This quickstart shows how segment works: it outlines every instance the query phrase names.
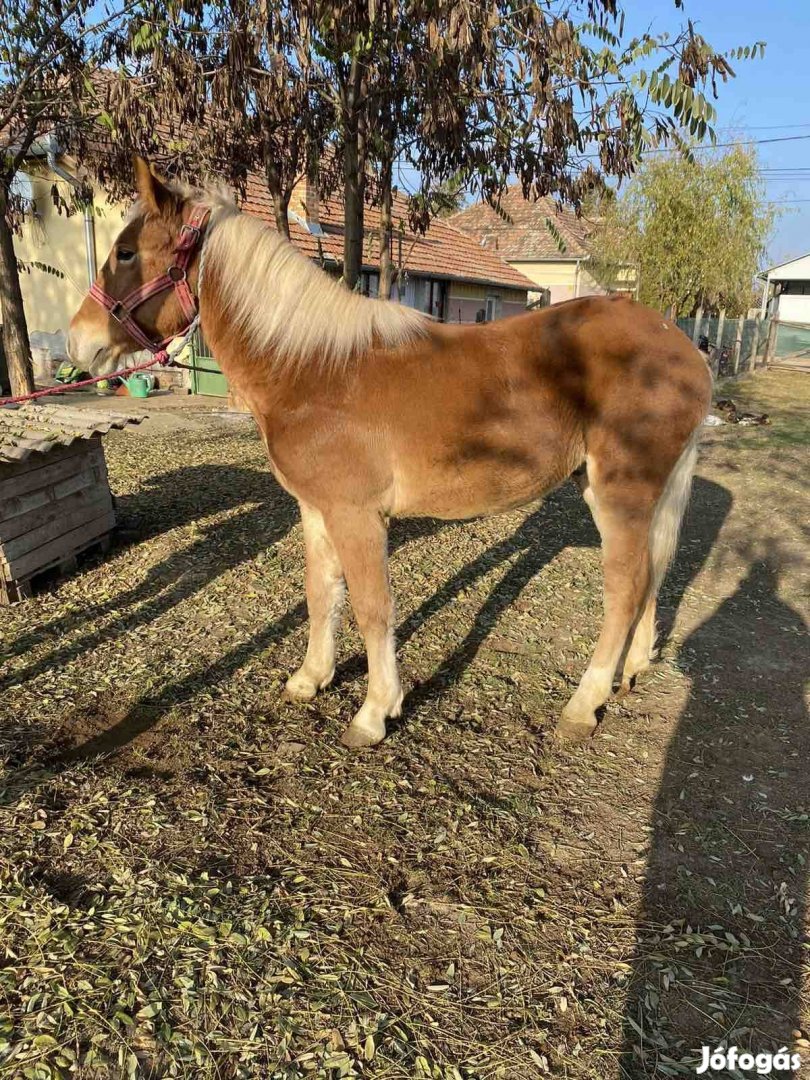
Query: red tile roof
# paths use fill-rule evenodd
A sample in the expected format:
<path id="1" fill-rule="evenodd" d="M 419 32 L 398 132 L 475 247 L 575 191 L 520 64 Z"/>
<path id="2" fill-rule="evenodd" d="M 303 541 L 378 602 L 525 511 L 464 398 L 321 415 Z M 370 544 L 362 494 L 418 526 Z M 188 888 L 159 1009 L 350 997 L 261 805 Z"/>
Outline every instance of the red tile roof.
<path id="1" fill-rule="evenodd" d="M 402 235 L 402 269 L 413 274 L 500 286 L 526 291 L 535 287 L 529 279 L 511 267 L 495 252 L 484 248 L 445 219 L 435 218 L 425 235 L 413 232 L 408 225 L 407 200 L 396 194 L 393 207 L 394 257 L 395 266 L 399 260 L 400 221 L 405 229 Z M 318 238 L 294 220 L 290 220 L 290 239 L 301 252 L 312 258 L 329 257 L 340 265 L 343 259 L 343 200 L 339 195 L 320 202 L 319 214 L 323 235 Z M 273 205 L 268 189 L 258 176 L 250 175 L 242 209 L 273 223 Z M 379 234 L 380 217 L 379 208 L 366 205 L 365 213 L 364 267 L 369 270 L 378 269 L 380 245 Z M 291 204 L 291 210 L 298 213 L 298 208 Z"/>
<path id="2" fill-rule="evenodd" d="M 595 223 L 577 215 L 570 209 L 560 209 L 552 199 L 547 197 L 534 201 L 524 199 L 520 186 L 512 186 L 502 195 L 501 208 L 505 216 L 500 215 L 487 203 L 476 203 L 450 218 L 451 224 L 479 242 L 484 249 L 510 260 L 547 261 L 587 258 L 590 254 L 589 238 L 594 231 Z M 557 232 L 562 242 L 561 246 L 551 229 Z"/>

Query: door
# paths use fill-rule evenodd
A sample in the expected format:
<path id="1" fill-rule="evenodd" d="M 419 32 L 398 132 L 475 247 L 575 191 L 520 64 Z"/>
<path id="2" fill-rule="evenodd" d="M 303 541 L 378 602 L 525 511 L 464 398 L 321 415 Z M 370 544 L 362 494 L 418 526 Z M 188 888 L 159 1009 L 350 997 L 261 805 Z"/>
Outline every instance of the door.
<path id="1" fill-rule="evenodd" d="M 199 330 L 192 337 L 191 362 L 193 366 L 192 375 L 192 393 L 201 395 L 226 397 L 228 393 L 228 383 Z"/>

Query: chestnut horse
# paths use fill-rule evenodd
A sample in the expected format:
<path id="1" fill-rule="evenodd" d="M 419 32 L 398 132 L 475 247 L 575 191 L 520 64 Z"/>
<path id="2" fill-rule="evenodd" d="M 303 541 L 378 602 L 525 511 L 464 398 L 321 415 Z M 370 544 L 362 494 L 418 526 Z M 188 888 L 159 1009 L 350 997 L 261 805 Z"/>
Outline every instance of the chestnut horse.
<path id="1" fill-rule="evenodd" d="M 559 735 L 582 739 L 593 733 L 621 661 L 624 689 L 648 666 L 654 642 L 656 595 L 674 549 L 692 478 L 699 432 L 710 402 L 711 378 L 706 363 L 691 342 L 665 317 L 622 297 L 589 297 L 481 325 L 444 325 L 396 303 L 356 296 L 319 269 L 262 221 L 239 212 L 230 198 L 212 191 L 194 191 L 160 180 L 137 161 L 139 200 L 96 280 L 109 298 L 121 299 L 171 266 L 182 226 L 201 202 L 210 210 L 203 243 L 204 271 L 199 283 L 200 250 L 187 263 L 188 285 L 198 297 L 203 332 L 232 387 L 249 406 L 262 435 L 274 476 L 300 503 L 306 556 L 306 592 L 310 623 L 306 658 L 285 687 L 290 698 L 307 701 L 330 683 L 335 669 L 335 636 L 346 584 L 368 654 L 367 699 L 342 736 L 348 746 L 373 745 L 385 737 L 387 718 L 399 715 L 403 696 L 395 654 L 394 613 L 387 564 L 387 522 L 393 515 L 461 519 L 504 512 L 528 503 L 575 475 L 602 538 L 604 579 L 604 623 L 591 660 L 557 727 Z M 124 325 L 88 296 L 70 323 L 69 353 L 76 366 L 99 374 L 135 346 Z M 138 327 L 155 340 L 179 333 L 188 321 L 172 291 L 149 298 L 135 313 Z"/>

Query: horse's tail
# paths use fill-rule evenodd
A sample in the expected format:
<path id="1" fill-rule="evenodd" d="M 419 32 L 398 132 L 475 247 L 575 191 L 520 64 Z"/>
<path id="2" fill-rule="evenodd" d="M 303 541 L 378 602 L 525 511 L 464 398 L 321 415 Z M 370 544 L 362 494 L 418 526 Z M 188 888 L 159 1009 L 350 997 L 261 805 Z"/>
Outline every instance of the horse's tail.
<path id="1" fill-rule="evenodd" d="M 650 527 L 649 544 L 651 567 L 651 595 L 655 597 L 675 553 L 682 520 L 690 496 L 692 479 L 697 459 L 697 451 L 702 424 L 694 430 L 669 476 L 665 487 L 658 500 Z"/>

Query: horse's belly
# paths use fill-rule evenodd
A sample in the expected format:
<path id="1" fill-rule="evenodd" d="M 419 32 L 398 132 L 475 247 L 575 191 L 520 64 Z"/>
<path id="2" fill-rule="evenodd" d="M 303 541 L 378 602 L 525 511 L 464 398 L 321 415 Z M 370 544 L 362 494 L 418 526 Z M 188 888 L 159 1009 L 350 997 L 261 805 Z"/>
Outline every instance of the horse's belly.
<path id="1" fill-rule="evenodd" d="M 537 448 L 529 450 L 514 444 L 482 445 L 476 447 L 469 445 L 454 454 L 427 459 L 404 461 L 395 466 L 392 516 L 428 516 L 449 519 L 461 519 L 504 512 L 526 504 L 555 487 L 570 474 L 573 468 L 568 455 L 557 453 L 547 455 Z"/>

